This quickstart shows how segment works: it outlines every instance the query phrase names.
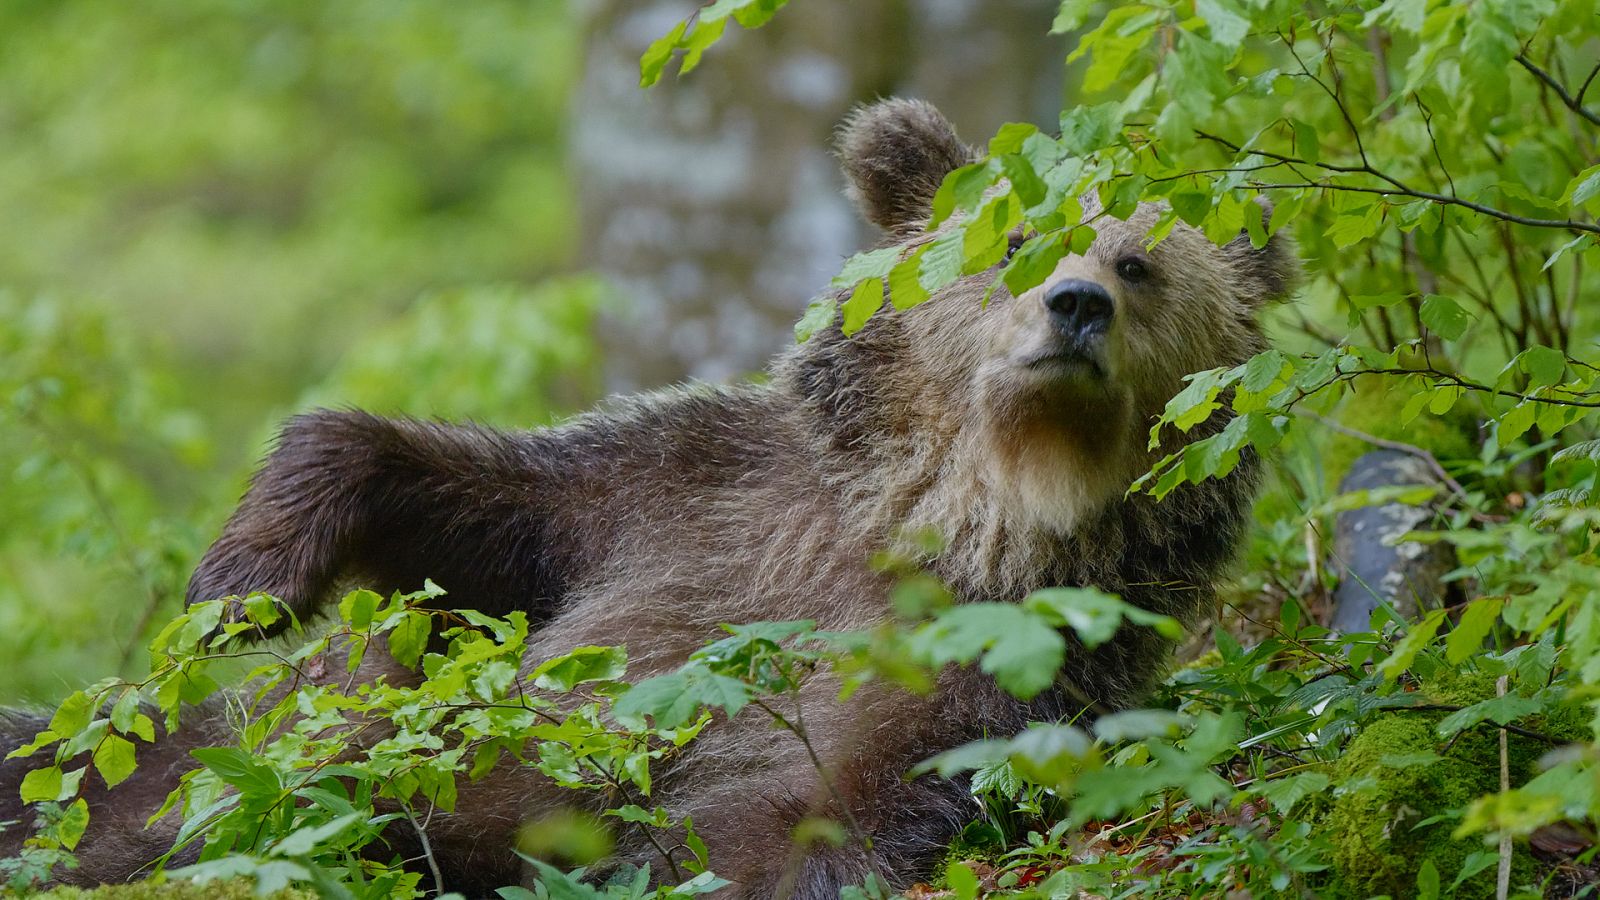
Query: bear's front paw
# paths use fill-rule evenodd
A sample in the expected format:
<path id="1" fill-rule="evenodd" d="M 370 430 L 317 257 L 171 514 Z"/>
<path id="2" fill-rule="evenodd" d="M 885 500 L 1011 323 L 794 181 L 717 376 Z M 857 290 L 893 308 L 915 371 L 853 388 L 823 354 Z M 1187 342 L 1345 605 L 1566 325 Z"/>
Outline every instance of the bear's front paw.
<path id="1" fill-rule="evenodd" d="M 186 593 L 186 605 L 229 597 L 244 597 L 257 593 L 267 594 L 283 602 L 295 616 L 302 618 L 312 609 L 318 589 L 308 571 L 307 562 L 282 548 L 254 546 L 225 533 L 207 552 L 192 575 Z M 275 634 L 291 623 L 289 617 L 284 617 L 267 630 Z M 230 610 L 229 621 L 237 620 L 241 609 Z"/>

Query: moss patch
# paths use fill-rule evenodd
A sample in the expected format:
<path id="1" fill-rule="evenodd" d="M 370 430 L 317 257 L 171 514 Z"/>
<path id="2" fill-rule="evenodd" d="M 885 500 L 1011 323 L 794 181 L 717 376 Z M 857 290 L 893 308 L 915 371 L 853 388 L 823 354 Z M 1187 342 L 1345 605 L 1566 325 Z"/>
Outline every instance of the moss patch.
<path id="1" fill-rule="evenodd" d="M 1480 796 L 1498 792 L 1500 760 L 1498 731 L 1491 727 L 1474 727 L 1445 742 L 1434 729 L 1446 713 L 1397 711 L 1381 714 L 1353 739 L 1331 773 L 1338 792 L 1314 815 L 1331 848 L 1332 876 L 1320 895 L 1337 900 L 1385 894 L 1398 897 L 1415 895 L 1418 871 L 1424 861 L 1431 861 L 1445 885 L 1454 881 L 1471 853 L 1489 849 L 1480 836 L 1457 840 L 1450 837 L 1458 821 L 1454 814 Z M 1493 678 L 1462 677 L 1453 673 L 1424 684 L 1421 690 L 1431 703 L 1465 705 L 1493 696 Z M 1508 738 L 1508 760 L 1513 787 L 1534 775 L 1536 762 L 1550 747 L 1541 741 L 1512 734 Z M 1562 714 L 1521 724 L 1559 739 L 1579 736 L 1581 711 L 1570 720 Z M 1534 861 L 1523 844 L 1514 847 L 1512 885 L 1528 885 L 1537 879 Z M 1491 866 L 1464 882 L 1457 896 L 1493 896 L 1495 867 Z"/>

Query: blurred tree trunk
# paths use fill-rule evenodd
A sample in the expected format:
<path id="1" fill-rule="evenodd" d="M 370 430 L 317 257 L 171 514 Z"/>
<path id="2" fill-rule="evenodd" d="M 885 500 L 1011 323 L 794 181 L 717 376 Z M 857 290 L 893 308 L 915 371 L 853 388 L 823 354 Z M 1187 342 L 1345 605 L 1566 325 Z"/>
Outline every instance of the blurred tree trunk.
<path id="1" fill-rule="evenodd" d="M 842 182 L 829 151 L 833 129 L 852 106 L 889 94 L 923 97 L 946 111 L 968 141 L 981 142 L 1006 120 L 1052 122 L 1060 105 L 1065 41 L 1046 35 L 1056 4 L 1053 0 L 805 0 L 788 5 L 767 28 L 727 35 L 686 79 L 670 75 L 648 92 L 637 87 L 637 60 L 643 48 L 696 6 L 683 0 L 593 0 L 586 8 L 587 54 L 573 114 L 571 155 L 580 190 L 584 263 L 610 276 L 626 304 L 606 331 L 608 386 L 617 391 L 653 386 L 689 377 L 724 380 L 756 369 L 789 339 L 793 320 L 849 254 L 872 238 L 844 199 Z"/>

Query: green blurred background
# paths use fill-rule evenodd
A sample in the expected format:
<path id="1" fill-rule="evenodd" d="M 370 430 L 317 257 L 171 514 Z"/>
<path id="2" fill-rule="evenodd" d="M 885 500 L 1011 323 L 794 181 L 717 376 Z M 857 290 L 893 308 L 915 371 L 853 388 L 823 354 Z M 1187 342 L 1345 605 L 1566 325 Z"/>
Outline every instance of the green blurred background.
<path id="1" fill-rule="evenodd" d="M 787 340 L 789 322 L 867 235 L 847 208 L 826 144 L 834 124 L 854 104 L 893 92 L 929 97 L 979 140 L 1006 119 L 1052 120 L 1060 105 L 1064 41 L 1043 38 L 1056 5 L 1048 0 L 813 0 L 790 9 L 769 28 L 726 41 L 690 79 L 638 90 L 637 54 L 694 6 L 678 0 L 481 0 L 468 4 L 406 0 L 149 0 L 10 0 L 0 17 L 0 703 L 45 702 L 94 677 L 140 670 L 149 628 L 176 612 L 189 569 L 230 510 L 279 420 L 300 408 L 332 404 L 526 427 L 584 408 L 610 390 L 635 390 L 687 377 L 741 378 Z"/>

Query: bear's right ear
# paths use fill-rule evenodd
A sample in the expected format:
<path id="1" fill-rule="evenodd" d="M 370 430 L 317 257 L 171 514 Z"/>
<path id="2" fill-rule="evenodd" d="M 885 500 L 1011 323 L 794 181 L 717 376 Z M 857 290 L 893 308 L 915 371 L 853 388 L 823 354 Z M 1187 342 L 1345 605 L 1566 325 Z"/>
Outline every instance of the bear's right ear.
<path id="1" fill-rule="evenodd" d="M 946 174 L 976 159 L 972 149 L 960 141 L 951 125 L 937 109 L 922 100 L 889 99 L 856 109 L 839 128 L 836 144 L 850 187 L 850 196 L 867 220 L 891 233 L 904 231 L 925 221 L 931 213 L 933 199 Z"/>

